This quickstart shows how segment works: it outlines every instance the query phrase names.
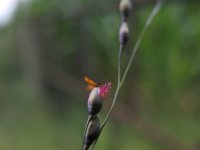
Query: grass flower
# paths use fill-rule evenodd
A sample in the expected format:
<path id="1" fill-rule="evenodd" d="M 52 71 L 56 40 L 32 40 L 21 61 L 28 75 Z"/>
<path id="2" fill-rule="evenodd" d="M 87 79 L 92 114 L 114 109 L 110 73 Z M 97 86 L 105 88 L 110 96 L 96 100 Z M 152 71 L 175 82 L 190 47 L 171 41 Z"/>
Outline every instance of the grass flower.
<path id="1" fill-rule="evenodd" d="M 89 84 L 88 85 L 86 89 L 90 91 L 91 91 L 88 99 L 88 110 L 89 114 L 94 116 L 95 115 L 99 113 L 102 107 L 103 102 L 103 98 L 104 100 L 110 92 L 111 87 L 111 83 L 110 82 L 108 83 L 102 84 L 98 84 L 89 78 L 88 77 L 84 77 L 85 82 Z"/>

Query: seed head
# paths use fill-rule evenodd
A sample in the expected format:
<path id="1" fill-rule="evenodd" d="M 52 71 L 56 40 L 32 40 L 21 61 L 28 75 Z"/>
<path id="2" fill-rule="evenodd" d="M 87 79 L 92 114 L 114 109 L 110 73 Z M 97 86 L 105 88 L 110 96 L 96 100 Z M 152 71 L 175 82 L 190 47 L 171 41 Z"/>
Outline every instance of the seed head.
<path id="1" fill-rule="evenodd" d="M 127 20 L 128 17 L 132 8 L 132 5 L 130 0 L 121 0 L 119 5 L 119 9 L 122 14 L 124 18 L 124 20 Z"/>
<path id="2" fill-rule="evenodd" d="M 99 87 L 95 87 L 91 92 L 88 99 L 88 112 L 89 114 L 94 116 L 98 113 L 99 113 L 102 107 L 103 103 L 102 99 L 100 95 L 100 89 Z"/>
<path id="3" fill-rule="evenodd" d="M 129 35 L 129 28 L 127 23 L 125 22 L 123 22 L 120 28 L 119 35 L 119 37 L 120 45 L 125 46 L 127 44 Z"/>
<path id="4" fill-rule="evenodd" d="M 90 122 L 89 122 L 88 126 L 84 139 L 84 150 L 87 150 L 93 142 L 97 137 L 99 133 L 100 127 L 100 122 L 98 116 L 94 116 Z"/>

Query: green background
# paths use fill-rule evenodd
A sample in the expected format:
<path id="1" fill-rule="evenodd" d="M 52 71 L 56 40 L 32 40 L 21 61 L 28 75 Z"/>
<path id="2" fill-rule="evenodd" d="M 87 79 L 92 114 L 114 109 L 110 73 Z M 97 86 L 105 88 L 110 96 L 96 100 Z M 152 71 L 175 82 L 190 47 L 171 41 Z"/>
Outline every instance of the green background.
<path id="1" fill-rule="evenodd" d="M 102 122 L 109 108 L 116 86 L 117 77 L 118 33 L 120 22 L 120 15 L 118 11 L 118 1 L 104 0 L 99 1 L 87 0 L 33 0 L 30 5 L 21 4 L 12 22 L 6 26 L 0 28 L 0 150 L 80 150 L 83 132 L 87 117 L 87 99 L 89 92 L 85 90 L 86 85 L 82 79 L 85 74 L 99 83 L 112 82 L 112 88 L 110 96 L 105 100 L 103 109 L 100 116 Z M 144 38 L 119 95 L 115 108 L 96 146 L 96 150 L 197 150 L 200 146 L 200 51 L 200 1 L 183 1 L 165 1 L 164 5 L 148 30 Z M 132 49 L 149 13 L 152 9 L 155 1 L 135 0 L 133 4 L 133 11 L 129 19 L 130 33 L 130 40 L 123 54 L 123 69 L 129 58 Z"/>

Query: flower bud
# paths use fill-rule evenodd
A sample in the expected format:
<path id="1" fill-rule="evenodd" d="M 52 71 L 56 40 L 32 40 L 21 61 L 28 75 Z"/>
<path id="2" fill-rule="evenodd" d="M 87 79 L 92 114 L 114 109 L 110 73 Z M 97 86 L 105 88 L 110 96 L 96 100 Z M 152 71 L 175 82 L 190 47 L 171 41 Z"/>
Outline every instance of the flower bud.
<path id="1" fill-rule="evenodd" d="M 124 20 L 127 20 L 128 17 L 132 8 L 131 1 L 129 0 L 121 0 L 120 4 L 119 5 L 119 9 L 122 14 L 124 18 Z"/>
<path id="2" fill-rule="evenodd" d="M 125 22 L 123 22 L 120 28 L 119 34 L 119 38 L 120 44 L 121 46 L 125 46 L 127 44 L 129 35 L 129 31 L 128 24 Z"/>
<path id="3" fill-rule="evenodd" d="M 88 111 L 90 115 L 94 116 L 101 110 L 103 103 L 102 98 L 100 96 L 100 89 L 99 87 L 95 87 L 91 92 L 88 99 Z"/>
<path id="4" fill-rule="evenodd" d="M 87 150 L 93 142 L 97 137 L 99 133 L 100 129 L 100 122 L 98 116 L 94 116 L 90 122 L 89 122 L 86 133 L 84 139 L 84 148 L 82 149 Z"/>

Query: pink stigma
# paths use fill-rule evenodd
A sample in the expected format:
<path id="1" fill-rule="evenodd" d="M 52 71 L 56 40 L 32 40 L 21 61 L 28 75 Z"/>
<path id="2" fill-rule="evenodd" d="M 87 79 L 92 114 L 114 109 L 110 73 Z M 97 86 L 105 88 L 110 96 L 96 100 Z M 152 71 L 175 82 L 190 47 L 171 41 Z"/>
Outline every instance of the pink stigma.
<path id="1" fill-rule="evenodd" d="M 108 97 L 107 96 L 110 92 L 111 86 L 111 82 L 107 83 L 106 83 L 102 85 L 98 88 L 100 88 L 100 97 L 104 98 Z"/>

